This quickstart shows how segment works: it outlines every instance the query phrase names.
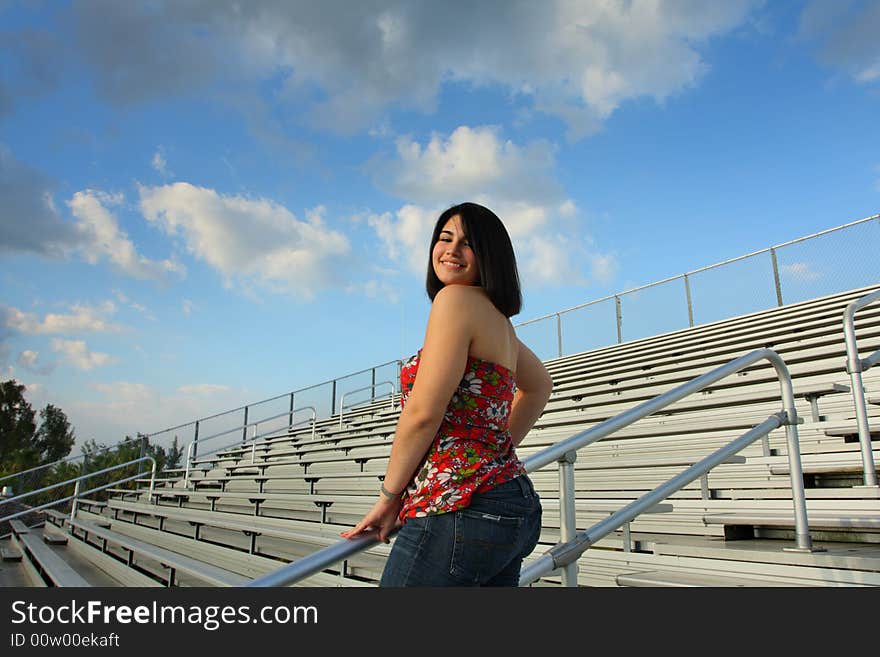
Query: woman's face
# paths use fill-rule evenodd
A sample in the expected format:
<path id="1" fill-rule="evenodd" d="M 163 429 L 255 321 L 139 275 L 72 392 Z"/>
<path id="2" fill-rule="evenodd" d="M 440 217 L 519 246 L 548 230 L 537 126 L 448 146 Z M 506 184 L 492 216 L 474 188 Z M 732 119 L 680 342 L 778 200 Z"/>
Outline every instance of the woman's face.
<path id="1" fill-rule="evenodd" d="M 479 272 L 475 255 L 468 242 L 463 230 L 460 215 L 454 215 L 447 222 L 441 230 L 437 241 L 432 251 L 432 264 L 436 275 L 444 286 L 452 284 L 469 285 L 475 285 L 479 280 Z"/>

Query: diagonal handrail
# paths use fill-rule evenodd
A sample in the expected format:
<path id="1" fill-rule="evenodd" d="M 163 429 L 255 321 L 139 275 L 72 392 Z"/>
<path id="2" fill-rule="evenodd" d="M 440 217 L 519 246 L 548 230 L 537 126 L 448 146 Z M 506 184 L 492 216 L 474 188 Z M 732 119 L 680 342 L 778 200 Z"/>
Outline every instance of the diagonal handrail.
<path id="1" fill-rule="evenodd" d="M 312 439 L 316 434 L 317 411 L 314 406 L 303 406 L 303 407 L 242 425 L 201 439 L 197 438 L 188 443 L 186 453 L 186 463 L 184 481 L 186 487 L 190 485 L 190 473 L 196 457 L 194 453 L 198 446 L 244 428 L 245 430 L 251 426 L 255 427 L 262 423 L 283 417 L 292 417 L 294 413 L 306 410 L 312 410 Z M 307 419 L 289 425 L 285 428 L 275 429 L 252 437 L 252 450 L 259 444 L 266 442 L 270 438 L 275 437 L 279 431 L 289 430 L 309 420 Z M 219 452 L 231 446 L 225 445 L 203 454 L 204 456 Z M 253 464 L 253 451 L 251 461 Z"/>
<path id="2" fill-rule="evenodd" d="M 625 518 L 635 509 L 636 515 L 673 492 L 664 492 L 687 484 L 680 481 L 684 475 L 693 476 L 690 481 L 700 476 L 735 452 L 781 426 L 785 426 L 796 530 L 796 551 L 814 551 L 809 533 L 802 470 L 796 425 L 799 421 L 796 410 L 790 373 L 783 359 L 772 349 L 758 349 L 725 364 L 545 449 L 523 460 L 526 471 L 532 472 L 555 462 L 560 463 L 560 468 L 571 468 L 577 451 L 669 405 L 761 360 L 768 360 L 775 369 L 780 382 L 783 410 L 753 428 L 748 432 L 660 487 L 661 493 L 652 492 L 614 514 L 600 524 L 607 533 L 629 522 Z M 321 571 L 327 567 L 375 545 L 379 540 L 374 533 L 352 540 L 346 539 L 255 579 L 247 587 L 286 586 Z M 540 560 L 543 568 L 549 562 L 556 569 L 558 564 L 568 569 L 564 574 L 564 582 L 576 586 L 573 569 L 576 564 L 574 553 L 584 544 L 582 551 L 589 547 L 582 534 L 554 549 Z M 563 491 L 560 497 L 574 505 L 573 491 Z M 608 529 L 609 522 L 616 525 Z"/>
<path id="3" fill-rule="evenodd" d="M 10 520 L 20 516 L 54 506 L 70 500 L 74 500 L 70 514 L 70 520 L 74 519 L 76 513 L 78 499 L 83 495 L 105 489 L 118 484 L 140 478 L 141 473 L 117 480 L 104 485 L 84 491 L 80 491 L 80 484 L 83 480 L 143 461 L 152 461 L 150 485 L 150 500 L 153 495 L 157 465 L 154 457 L 145 456 L 76 477 L 0 501 L 0 505 L 6 504 L 43 492 L 73 483 L 75 483 L 75 491 L 72 495 L 35 507 L 30 507 L 22 511 L 0 518 L 0 522 Z"/>
<path id="4" fill-rule="evenodd" d="M 878 483 L 873 457 L 870 430 L 868 422 L 865 395 L 862 378 L 862 372 L 867 370 L 880 361 L 880 349 L 864 359 L 860 358 L 855 334 L 854 319 L 855 313 L 861 309 L 880 300 L 880 291 L 875 291 L 856 300 L 847 305 L 843 317 L 844 334 L 847 353 L 846 370 L 851 377 L 853 399 L 856 415 L 863 468 L 864 486 L 877 487 Z"/>
<path id="5" fill-rule="evenodd" d="M 395 387 L 393 381 L 381 381 L 358 389 L 347 391 L 343 394 L 340 400 L 339 423 L 339 427 L 342 428 L 343 424 L 343 415 L 345 406 L 344 403 L 345 397 L 348 395 L 366 390 L 371 390 L 375 391 L 376 387 L 387 384 L 391 386 L 390 399 L 390 408 L 394 408 L 395 404 L 394 399 Z"/>

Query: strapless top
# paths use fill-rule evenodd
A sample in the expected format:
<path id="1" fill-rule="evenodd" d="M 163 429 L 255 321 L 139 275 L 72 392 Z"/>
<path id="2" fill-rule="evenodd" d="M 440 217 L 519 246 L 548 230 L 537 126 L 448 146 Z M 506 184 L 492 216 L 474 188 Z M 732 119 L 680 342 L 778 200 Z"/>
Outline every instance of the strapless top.
<path id="1" fill-rule="evenodd" d="M 449 512 L 468 506 L 474 493 L 484 492 L 525 472 L 515 452 L 508 429 L 509 417 L 516 388 L 514 372 L 499 364 L 469 355 L 462 377 L 448 404 L 436 435 L 406 492 L 400 516 L 404 522 L 406 518 Z M 422 349 L 401 367 L 401 404 L 405 406 L 417 376 Z"/>

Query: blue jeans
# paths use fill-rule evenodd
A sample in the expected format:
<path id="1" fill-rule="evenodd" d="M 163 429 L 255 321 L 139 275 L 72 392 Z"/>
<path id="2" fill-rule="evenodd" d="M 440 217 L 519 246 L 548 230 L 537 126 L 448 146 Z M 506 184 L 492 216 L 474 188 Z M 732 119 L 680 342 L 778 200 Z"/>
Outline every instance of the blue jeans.
<path id="1" fill-rule="evenodd" d="M 537 544 L 541 529 L 542 506 L 530 479 L 524 474 L 490 490 L 473 496 L 470 506 L 453 512 L 407 519 L 395 538 L 380 581 L 381 587 L 429 586 L 518 586 L 522 559 L 531 553 Z"/>

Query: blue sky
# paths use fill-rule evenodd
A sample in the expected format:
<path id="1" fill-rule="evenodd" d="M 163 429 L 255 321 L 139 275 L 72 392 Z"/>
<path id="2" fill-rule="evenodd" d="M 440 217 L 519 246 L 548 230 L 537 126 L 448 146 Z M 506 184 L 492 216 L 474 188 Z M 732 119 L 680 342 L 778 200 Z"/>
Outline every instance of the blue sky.
<path id="1" fill-rule="evenodd" d="M 127 434 L 150 432 L 407 356 L 420 347 L 429 307 L 423 284 L 430 226 L 440 210 L 464 199 L 486 203 L 504 219 L 512 235 L 524 284 L 524 308 L 516 323 L 875 214 L 880 206 L 880 2 L 443 2 L 162 2 L 0 2 L 0 374 L 26 383 L 32 405 L 56 404 L 66 411 L 80 438 L 112 444 Z M 792 271 L 808 271 L 809 263 L 791 262 Z"/>

